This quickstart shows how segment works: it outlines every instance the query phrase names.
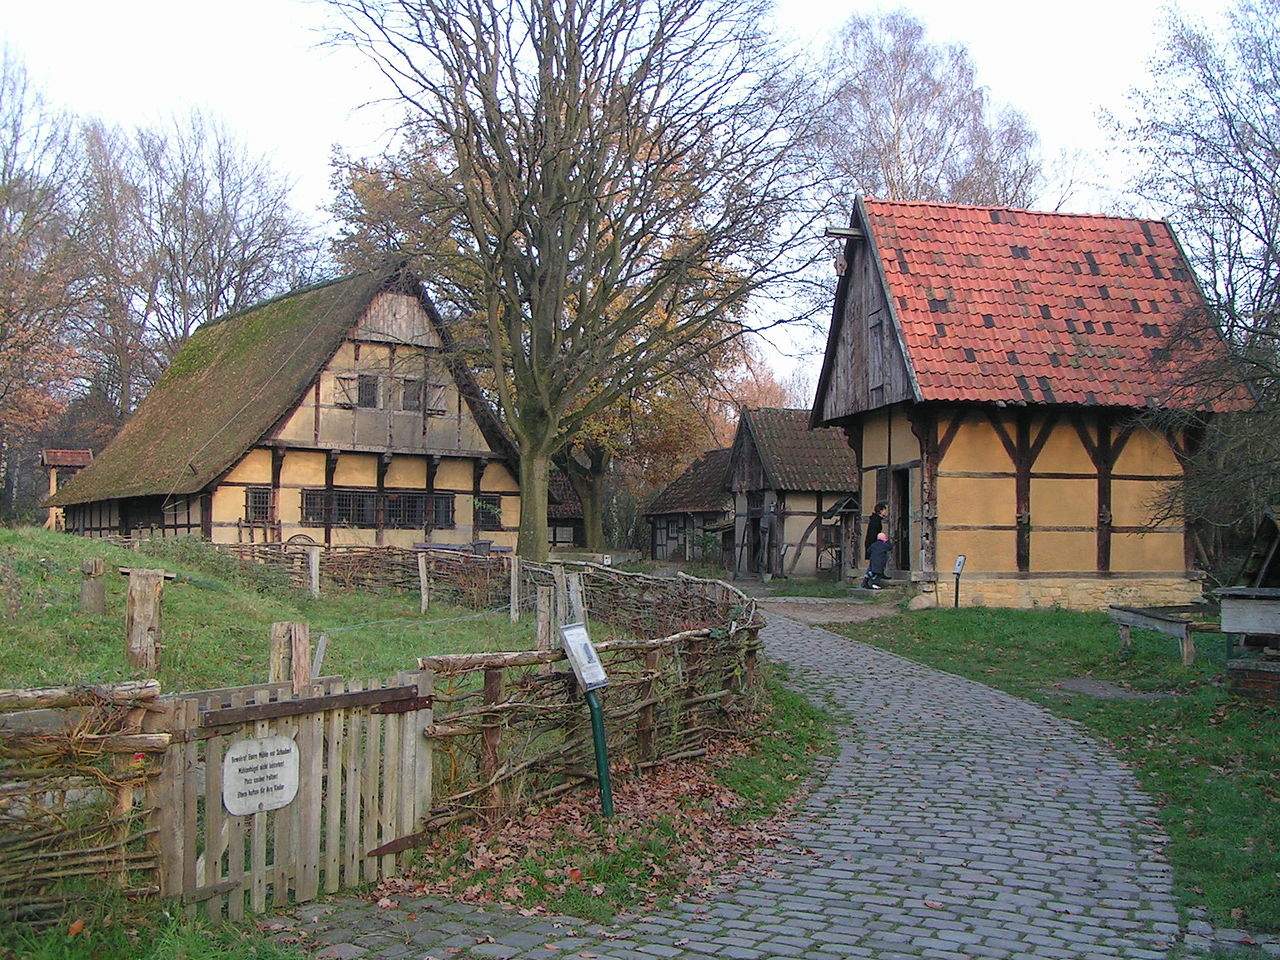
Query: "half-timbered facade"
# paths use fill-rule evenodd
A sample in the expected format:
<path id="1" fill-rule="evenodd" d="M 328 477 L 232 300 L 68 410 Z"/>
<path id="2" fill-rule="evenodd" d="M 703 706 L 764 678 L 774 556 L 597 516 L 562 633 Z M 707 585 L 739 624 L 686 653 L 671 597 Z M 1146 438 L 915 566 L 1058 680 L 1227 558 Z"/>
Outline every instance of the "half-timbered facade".
<path id="1" fill-rule="evenodd" d="M 448 331 L 416 279 L 399 273 L 361 275 L 299 290 L 203 327 L 191 338 L 115 440 L 47 503 L 64 508 L 67 531 L 93 536 L 149 531 L 159 535 L 195 534 L 216 542 L 278 541 L 305 537 L 324 544 L 462 544 L 480 540 L 513 547 L 520 516 L 515 452 L 466 367 L 458 363 L 450 347 Z"/>
<path id="2" fill-rule="evenodd" d="M 851 576 L 859 561 L 853 542 L 858 503 L 857 462 L 839 429 L 809 429 L 809 410 L 760 408 L 742 410 L 730 457 L 727 485 L 733 497 L 735 518 L 733 566 L 736 575 L 811 576 L 824 571 L 835 577 Z"/>
<path id="3" fill-rule="evenodd" d="M 1251 403 L 1245 390 L 1202 402 L 1171 390 L 1193 366 L 1225 354 L 1220 339 L 1188 339 L 1171 347 L 1171 332 L 1204 302 L 1169 226 L 1165 222 L 932 204 L 858 201 L 846 238 L 833 318 L 811 423 L 842 427 L 857 458 L 865 503 L 886 501 L 895 566 L 925 584 L 951 579 L 957 557 L 965 556 L 961 602 L 994 605 L 1053 604 L 1093 609 L 1114 602 L 1185 602 L 1201 592 L 1191 567 L 1190 539 L 1180 518 L 1155 515 L 1153 505 L 1170 482 L 1178 478 L 1194 437 L 1149 426 L 1140 414 L 1158 408 L 1201 406 L 1223 411 Z"/>

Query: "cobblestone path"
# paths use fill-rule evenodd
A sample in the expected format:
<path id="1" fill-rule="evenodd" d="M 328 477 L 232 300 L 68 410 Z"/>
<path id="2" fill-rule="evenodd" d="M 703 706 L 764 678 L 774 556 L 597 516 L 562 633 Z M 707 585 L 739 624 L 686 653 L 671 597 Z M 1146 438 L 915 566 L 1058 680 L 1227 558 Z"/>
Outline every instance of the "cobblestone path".
<path id="1" fill-rule="evenodd" d="M 1180 935 L 1155 812 L 1126 768 L 1076 725 L 1027 702 L 809 626 L 772 616 L 764 632 L 769 658 L 792 665 L 794 684 L 838 712 L 841 748 L 791 823 L 789 842 L 764 854 L 742 880 L 705 903 L 683 903 L 659 915 L 603 927 L 563 918 L 535 917 L 447 902 L 415 900 L 410 907 L 382 910 L 351 899 L 296 909 L 312 935 L 329 944 L 320 957 L 445 958 L 456 955 L 538 960 L 583 956 L 611 960 L 815 958 L 819 960 L 1090 958 L 1165 959 Z"/>

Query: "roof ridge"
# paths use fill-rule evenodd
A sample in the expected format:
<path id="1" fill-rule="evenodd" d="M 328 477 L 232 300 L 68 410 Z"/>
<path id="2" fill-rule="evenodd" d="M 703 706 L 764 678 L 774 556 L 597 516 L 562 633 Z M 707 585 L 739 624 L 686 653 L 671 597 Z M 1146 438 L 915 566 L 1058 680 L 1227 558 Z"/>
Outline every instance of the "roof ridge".
<path id="1" fill-rule="evenodd" d="M 900 200 L 881 200 L 865 196 L 864 203 L 882 206 L 920 207 L 932 207 L 951 210 L 964 210 L 1003 211 L 1041 216 L 1084 219 L 1097 219 L 1118 221 L 1168 224 L 1167 219 L 1156 217 L 1140 217 L 1098 213 L 1085 213 L 1043 210 L 1005 205 L 964 204 L 935 201 Z"/>

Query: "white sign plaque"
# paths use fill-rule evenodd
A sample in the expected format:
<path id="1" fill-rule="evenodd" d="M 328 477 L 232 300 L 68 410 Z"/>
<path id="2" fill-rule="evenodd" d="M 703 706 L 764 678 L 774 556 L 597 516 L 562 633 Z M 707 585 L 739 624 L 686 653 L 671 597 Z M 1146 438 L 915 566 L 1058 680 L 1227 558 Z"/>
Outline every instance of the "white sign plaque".
<path id="1" fill-rule="evenodd" d="M 566 654 L 582 688 L 589 691 L 606 685 L 608 681 L 602 665 L 589 638 L 586 625 L 580 622 L 562 625 L 560 629 Z"/>
<path id="2" fill-rule="evenodd" d="M 953 572 L 955 576 L 960 576 L 965 565 L 966 559 L 966 555 L 960 554 L 962 555 L 957 555 Z"/>
<path id="3" fill-rule="evenodd" d="M 240 816 L 278 809 L 288 805 L 296 796 L 299 784 L 299 755 L 296 741 L 283 735 L 236 741 L 228 747 L 223 759 L 223 803 L 229 815 Z"/>

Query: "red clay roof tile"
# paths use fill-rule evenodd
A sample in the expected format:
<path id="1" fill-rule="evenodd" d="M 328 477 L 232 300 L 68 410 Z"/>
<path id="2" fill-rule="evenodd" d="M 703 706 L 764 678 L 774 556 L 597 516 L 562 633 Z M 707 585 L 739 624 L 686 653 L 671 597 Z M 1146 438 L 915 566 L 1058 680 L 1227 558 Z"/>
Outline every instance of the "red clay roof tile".
<path id="1" fill-rule="evenodd" d="M 1223 351 L 1222 341 L 1185 346 L 1157 365 L 1174 325 L 1203 303 L 1192 274 L 1165 222 L 937 204 L 867 201 L 868 227 L 875 241 L 922 399 L 1058 403 L 1142 407 L 1167 396 L 1167 385 L 1195 364 Z M 1212 404 L 1216 410 L 1252 405 L 1243 388 Z"/>

